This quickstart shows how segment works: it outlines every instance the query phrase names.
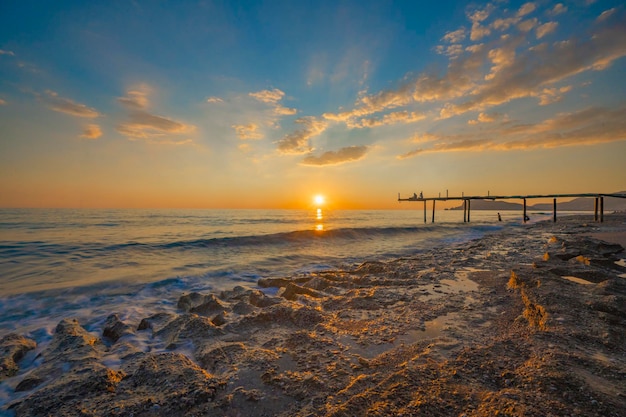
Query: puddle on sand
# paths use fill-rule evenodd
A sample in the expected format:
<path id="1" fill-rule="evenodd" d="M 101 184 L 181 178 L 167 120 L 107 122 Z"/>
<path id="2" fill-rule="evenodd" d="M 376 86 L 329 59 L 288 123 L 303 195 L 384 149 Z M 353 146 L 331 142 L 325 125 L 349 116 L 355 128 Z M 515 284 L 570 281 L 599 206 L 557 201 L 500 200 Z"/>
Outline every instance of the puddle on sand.
<path id="1" fill-rule="evenodd" d="M 424 294 L 420 296 L 422 300 L 431 300 L 439 298 L 445 295 L 456 294 L 463 292 L 469 292 L 478 290 L 478 284 L 467 277 L 473 271 L 457 271 L 455 274 L 455 279 L 442 279 L 438 282 L 424 286 Z"/>
<path id="2" fill-rule="evenodd" d="M 425 329 L 409 330 L 404 334 L 397 337 L 393 343 L 388 343 L 364 346 L 359 344 L 349 335 L 344 335 L 339 338 L 340 342 L 349 348 L 350 352 L 361 356 L 367 359 L 371 359 L 393 348 L 404 344 L 409 345 L 421 341 L 435 339 L 444 336 L 444 332 L 452 327 L 459 318 L 459 313 L 452 312 L 447 314 L 425 322 Z"/>
<path id="3" fill-rule="evenodd" d="M 425 340 L 435 339 L 441 337 L 444 331 L 450 328 L 459 318 L 459 313 L 452 312 L 429 321 L 425 322 L 425 330 L 410 330 L 405 334 L 397 337 L 395 344 L 410 344 Z"/>
<path id="4" fill-rule="evenodd" d="M 562 276 L 562 278 L 567 280 L 573 282 L 584 285 L 590 285 L 594 283 L 584 279 L 572 276 Z"/>

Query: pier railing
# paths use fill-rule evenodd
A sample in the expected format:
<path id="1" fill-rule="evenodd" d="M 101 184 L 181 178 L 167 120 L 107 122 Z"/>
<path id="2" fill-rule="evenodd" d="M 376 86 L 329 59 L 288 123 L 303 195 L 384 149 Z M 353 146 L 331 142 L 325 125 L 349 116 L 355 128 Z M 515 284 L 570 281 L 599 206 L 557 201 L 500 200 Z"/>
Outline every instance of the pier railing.
<path id="1" fill-rule="evenodd" d="M 463 222 L 470 222 L 471 200 L 514 200 L 519 199 L 523 200 L 523 219 L 524 223 L 528 220 L 527 211 L 527 199 L 553 199 L 553 221 L 557 222 L 557 198 L 595 198 L 594 213 L 594 221 L 604 222 L 604 197 L 626 198 L 626 194 L 620 193 L 588 193 L 566 194 L 532 195 L 513 195 L 509 196 L 499 195 L 475 196 L 448 196 L 446 192 L 446 197 L 424 197 L 420 192 L 420 195 L 415 194 L 411 197 L 407 198 L 401 198 L 399 192 L 398 197 L 398 202 L 423 202 L 424 208 L 424 224 L 427 220 L 427 202 L 432 200 L 432 221 L 434 224 L 435 218 L 435 206 L 436 201 L 445 201 L 452 200 L 463 201 Z"/>

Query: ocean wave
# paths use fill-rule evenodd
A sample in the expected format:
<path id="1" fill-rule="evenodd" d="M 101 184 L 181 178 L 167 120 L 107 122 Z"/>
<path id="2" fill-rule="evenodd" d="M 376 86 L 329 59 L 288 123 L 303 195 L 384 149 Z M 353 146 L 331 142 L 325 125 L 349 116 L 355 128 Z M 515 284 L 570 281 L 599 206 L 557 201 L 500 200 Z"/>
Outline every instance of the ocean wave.
<path id="1" fill-rule="evenodd" d="M 441 237 L 459 232 L 459 225 L 436 224 L 415 226 L 395 227 L 340 228 L 321 231 L 313 230 L 302 230 L 277 233 L 237 236 L 225 236 L 194 239 L 186 239 L 156 242 L 148 242 L 130 241 L 111 244 L 101 243 L 54 243 L 39 241 L 5 242 L 0 247 L 0 258 L 10 258 L 14 259 L 23 256 L 49 257 L 63 255 L 70 255 L 83 259 L 90 259 L 99 255 L 130 251 L 156 251 L 191 250 L 211 248 L 266 247 L 279 247 L 287 245 L 305 245 L 309 243 L 327 242 L 331 243 L 356 241 L 360 242 L 402 237 L 424 237 L 431 234 Z M 474 225 L 465 228 L 463 235 L 479 234 L 497 230 L 501 227 L 490 225 Z"/>

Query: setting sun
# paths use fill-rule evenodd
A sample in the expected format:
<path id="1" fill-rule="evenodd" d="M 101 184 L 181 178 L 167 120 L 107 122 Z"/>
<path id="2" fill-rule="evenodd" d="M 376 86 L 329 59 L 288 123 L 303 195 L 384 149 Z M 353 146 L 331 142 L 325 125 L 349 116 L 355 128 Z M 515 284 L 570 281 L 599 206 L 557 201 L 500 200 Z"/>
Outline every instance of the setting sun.
<path id="1" fill-rule="evenodd" d="M 325 200 L 324 196 L 322 195 L 317 195 L 314 197 L 314 201 L 316 205 L 320 205 L 324 204 Z"/>

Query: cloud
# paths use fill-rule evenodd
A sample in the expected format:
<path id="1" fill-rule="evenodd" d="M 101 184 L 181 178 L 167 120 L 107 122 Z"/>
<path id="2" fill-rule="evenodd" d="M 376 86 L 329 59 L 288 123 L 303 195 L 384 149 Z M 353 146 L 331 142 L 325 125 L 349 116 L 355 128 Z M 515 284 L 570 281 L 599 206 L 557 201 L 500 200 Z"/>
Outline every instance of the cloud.
<path id="1" fill-rule="evenodd" d="M 550 10 L 549 14 L 553 16 L 554 16 L 567 12 L 568 8 L 561 3 L 558 3 Z"/>
<path id="2" fill-rule="evenodd" d="M 310 146 L 310 139 L 321 134 L 327 128 L 328 123 L 322 120 L 317 119 L 313 117 L 303 117 L 296 120 L 295 122 L 302 125 L 303 129 L 298 130 L 287 135 L 277 142 L 278 151 L 283 154 L 302 154 L 310 152 L 314 149 Z"/>
<path id="3" fill-rule="evenodd" d="M 218 97 L 210 97 L 205 100 L 209 103 L 222 103 L 223 101 L 223 99 Z"/>
<path id="4" fill-rule="evenodd" d="M 501 0 L 478 9 L 469 10 L 466 15 L 470 26 L 445 33 L 435 51 L 448 57 L 444 72 L 428 71 L 407 75 L 392 88 L 371 92 L 360 91 L 353 105 L 334 112 L 322 112 L 321 119 L 329 124 L 342 123 L 349 129 L 376 128 L 396 123 L 406 123 L 427 118 L 434 122 L 476 111 L 476 118 L 467 122 L 468 129 L 480 129 L 482 133 L 493 131 L 499 126 L 512 123 L 506 115 L 491 110 L 496 106 L 500 106 L 519 99 L 534 98 L 540 106 L 546 106 L 560 101 L 574 89 L 569 79 L 582 73 L 607 69 L 615 60 L 626 56 L 626 25 L 623 25 L 622 10 L 607 12 L 605 16 L 575 33 L 569 38 L 552 41 L 550 37 L 560 33 L 560 24 L 555 17 L 569 11 L 563 4 L 528 2 L 516 9 L 508 9 Z M 425 149 L 411 150 L 401 156 L 405 158 L 429 152 L 475 149 L 497 149 L 514 146 L 515 141 L 509 137 L 507 141 L 476 137 L 466 139 L 450 137 L 434 141 L 420 136 Z M 284 137 L 278 144 L 280 153 L 306 153 L 311 151 L 316 133 L 306 127 Z M 284 97 L 272 90 L 260 96 L 276 101 Z M 435 110 L 428 113 L 410 112 L 417 106 Z M 540 21 L 538 16 L 551 16 L 549 21 Z M 620 13 L 621 20 L 607 17 Z M 583 16 L 572 13 L 573 18 Z"/>
<path id="5" fill-rule="evenodd" d="M 505 117 L 502 113 L 489 113 L 480 112 L 476 120 L 469 120 L 467 124 L 474 125 L 481 123 L 492 123 L 502 119 Z"/>
<path id="6" fill-rule="evenodd" d="M 571 85 L 558 88 L 545 88 L 537 93 L 533 93 L 532 96 L 538 97 L 540 99 L 539 104 L 542 106 L 558 102 L 562 100 L 563 94 L 568 92 L 572 89 Z"/>
<path id="7" fill-rule="evenodd" d="M 150 105 L 149 95 L 152 93 L 152 88 L 144 84 L 132 89 L 126 91 L 126 96 L 118 98 L 118 102 L 124 106 L 128 111 L 126 121 L 117 125 L 116 130 L 121 134 L 132 140 L 143 139 L 153 143 L 166 144 L 174 144 L 176 145 L 190 143 L 192 139 L 171 139 L 172 136 L 177 135 L 189 134 L 195 131 L 196 127 L 190 124 L 186 124 L 172 119 L 168 117 L 152 114 L 146 110 Z"/>
<path id="8" fill-rule="evenodd" d="M 371 128 L 400 123 L 411 123 L 425 119 L 426 115 L 420 113 L 404 111 L 394 112 L 385 115 L 381 118 L 364 118 L 354 122 L 349 120 L 346 123 L 349 128 Z"/>
<path id="9" fill-rule="evenodd" d="M 320 166 L 337 165 L 362 159 L 369 149 L 365 146 L 351 146 L 342 148 L 337 151 L 329 151 L 325 152 L 319 156 L 310 155 L 303 159 L 302 164 L 312 166 Z"/>
<path id="10" fill-rule="evenodd" d="M 616 8 L 612 8 L 602 12 L 602 13 L 599 17 L 598 15 L 597 21 L 601 22 L 607 19 L 614 14 L 617 10 Z"/>
<path id="11" fill-rule="evenodd" d="M 259 127 L 258 125 L 254 123 L 243 125 L 232 125 L 232 127 L 235 131 L 239 139 L 246 140 L 252 140 L 263 139 L 264 135 L 258 131 Z"/>
<path id="12" fill-rule="evenodd" d="M 99 125 L 93 124 L 88 124 L 83 131 L 83 135 L 80 135 L 81 138 L 92 139 L 96 139 L 102 136 L 102 131 Z"/>
<path id="13" fill-rule="evenodd" d="M 257 92 L 249 93 L 249 96 L 253 97 L 258 100 L 265 103 L 271 104 L 275 104 L 282 99 L 285 94 L 284 92 L 276 88 L 272 90 L 264 90 Z"/>
<path id="14" fill-rule="evenodd" d="M 532 2 L 528 2 L 521 6 L 517 13 L 517 16 L 521 17 L 527 15 L 531 13 L 536 9 L 536 5 Z"/>
<path id="15" fill-rule="evenodd" d="M 454 45 L 442 46 L 444 45 L 439 45 L 436 47 L 436 51 L 440 54 L 449 56 L 450 57 L 457 57 L 463 53 L 464 49 L 462 45 L 458 44 L 452 44 Z"/>
<path id="16" fill-rule="evenodd" d="M 522 124 L 512 125 L 508 122 L 500 124 L 489 132 L 479 131 L 457 135 L 430 135 L 428 143 L 432 146 L 412 150 L 397 157 L 399 159 L 406 159 L 429 153 L 460 152 L 529 150 L 536 149 L 546 149 L 567 146 L 584 146 L 621 141 L 626 141 L 626 103 L 615 109 L 609 109 L 601 107 L 593 107 L 576 112 L 560 114 L 553 118 L 534 124 Z"/>
<path id="17" fill-rule="evenodd" d="M 38 95 L 39 100 L 47 107 L 52 110 L 74 116 L 88 118 L 95 118 L 101 116 L 98 111 L 83 104 L 77 103 L 69 99 L 60 97 L 56 92 L 47 90 L 44 95 Z"/>
<path id="18" fill-rule="evenodd" d="M 477 10 L 473 11 L 472 13 L 468 13 L 467 17 L 472 23 L 470 34 L 470 39 L 473 41 L 477 41 L 491 34 L 491 30 L 488 26 L 484 26 L 480 23 L 487 19 L 492 11 L 493 7 L 489 4 L 488 4 L 485 9 Z"/>
<path id="19" fill-rule="evenodd" d="M 459 43 L 465 39 L 467 34 L 465 28 L 461 28 L 459 29 L 451 32 L 447 32 L 442 39 L 444 41 L 455 44 Z"/>
<path id="20" fill-rule="evenodd" d="M 424 150 L 422 149 L 417 149 L 408 152 L 404 154 L 396 156 L 398 157 L 396 158 L 402 160 L 404 159 L 408 159 L 416 156 L 424 152 Z"/>
<path id="21" fill-rule="evenodd" d="M 415 143 L 425 143 L 437 140 L 439 137 L 438 135 L 429 133 L 425 133 L 421 134 L 417 133 L 410 139 L 410 142 Z"/>
<path id="22" fill-rule="evenodd" d="M 8 104 L 4 99 L 0 99 L 0 105 L 4 105 L 3 106 Z"/>
<path id="23" fill-rule="evenodd" d="M 536 18 L 531 18 L 533 19 L 528 19 L 520 22 L 517 26 L 518 29 L 522 32 L 529 32 L 534 28 L 536 27 L 538 23 L 538 19 Z"/>
<path id="24" fill-rule="evenodd" d="M 533 48 L 529 48 L 525 53 L 515 57 L 515 61 L 509 64 L 506 71 L 500 71 L 484 83 L 475 87 L 470 94 L 471 99 L 460 104 L 446 103 L 441 111 L 441 117 L 446 118 L 472 110 L 482 110 L 488 107 L 502 104 L 518 98 L 529 97 L 545 97 L 545 89 L 568 78 L 583 72 L 593 70 L 601 70 L 609 66 L 613 61 L 626 55 L 626 26 L 617 24 L 613 26 L 604 28 L 593 34 L 590 38 L 581 40 L 576 39 L 555 43 L 551 45 L 543 44 Z"/>
<path id="25" fill-rule="evenodd" d="M 536 30 L 536 38 L 539 39 L 555 31 L 558 26 L 558 22 L 547 22 L 547 23 L 540 25 Z"/>
<path id="26" fill-rule="evenodd" d="M 297 113 L 297 109 L 286 108 L 279 104 L 279 101 L 284 97 L 285 93 L 277 88 L 275 88 L 271 90 L 264 90 L 257 92 L 249 93 L 249 97 L 250 96 L 262 102 L 273 106 L 274 113 L 278 115 L 293 115 Z"/>
<path id="27" fill-rule="evenodd" d="M 126 96 L 118 98 L 118 102 L 128 108 L 134 109 L 138 109 L 143 110 L 148 108 L 150 104 L 148 97 L 151 92 L 151 88 L 144 84 L 126 92 Z"/>
<path id="28" fill-rule="evenodd" d="M 4 55 L 15 56 L 15 53 L 13 51 L 5 50 L 1 50 L 0 48 L 0 55 Z"/>
<path id="29" fill-rule="evenodd" d="M 294 115 L 298 112 L 297 111 L 296 109 L 283 107 L 279 105 L 278 105 L 274 108 L 274 112 L 278 115 Z"/>
<path id="30" fill-rule="evenodd" d="M 147 139 L 154 138 L 170 134 L 181 134 L 193 132 L 195 128 L 194 126 L 185 124 L 162 116 L 155 115 L 142 111 L 130 112 L 127 122 L 118 125 L 117 130 L 122 134 L 131 138 L 136 138 Z"/>

